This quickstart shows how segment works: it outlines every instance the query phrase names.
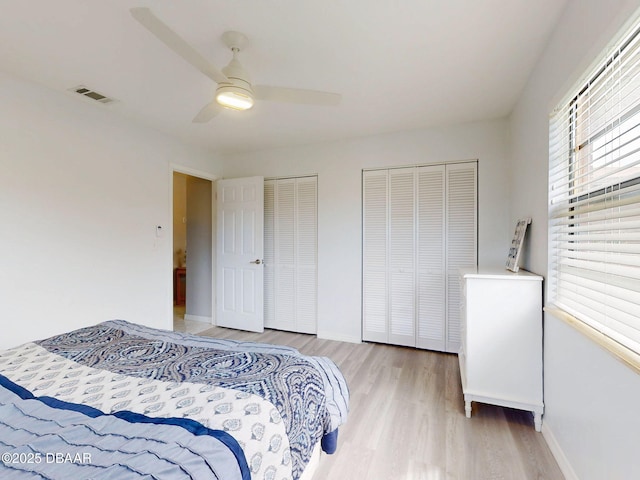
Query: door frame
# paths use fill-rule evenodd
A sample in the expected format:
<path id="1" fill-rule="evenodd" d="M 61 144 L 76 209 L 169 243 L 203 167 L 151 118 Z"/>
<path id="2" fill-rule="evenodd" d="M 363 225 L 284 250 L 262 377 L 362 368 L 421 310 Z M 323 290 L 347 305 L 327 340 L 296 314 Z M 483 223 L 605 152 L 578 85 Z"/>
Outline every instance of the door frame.
<path id="1" fill-rule="evenodd" d="M 216 274 L 215 270 L 216 260 L 216 197 L 215 193 L 216 185 L 216 180 L 220 179 L 220 176 L 207 172 L 178 164 L 170 163 L 169 173 L 170 209 L 169 208 L 170 227 L 169 232 L 171 240 L 170 259 L 170 271 L 167 276 L 169 280 L 169 297 L 171 328 L 173 331 L 173 261 L 174 257 L 173 238 L 173 224 L 174 202 L 173 198 L 174 184 L 173 180 L 175 172 L 210 181 L 212 185 L 211 206 L 212 210 L 211 227 L 212 228 L 211 255 L 212 262 L 211 269 L 211 282 L 212 288 L 211 303 L 211 324 L 216 326 Z"/>

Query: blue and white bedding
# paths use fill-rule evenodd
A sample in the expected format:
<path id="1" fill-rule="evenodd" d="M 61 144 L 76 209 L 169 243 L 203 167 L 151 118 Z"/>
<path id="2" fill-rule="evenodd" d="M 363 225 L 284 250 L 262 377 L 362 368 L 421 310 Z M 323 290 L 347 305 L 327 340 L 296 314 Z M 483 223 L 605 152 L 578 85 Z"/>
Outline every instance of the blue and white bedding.
<path id="1" fill-rule="evenodd" d="M 125 428 L 122 433 L 108 432 L 123 437 L 142 432 L 141 423 L 151 431 L 181 429 L 181 435 L 195 435 L 188 427 L 200 426 L 195 443 L 206 437 L 203 447 L 212 450 L 226 447 L 227 454 L 215 454 L 215 467 L 209 475 L 199 474 L 191 478 L 249 478 L 281 480 L 299 478 L 319 440 L 327 454 L 335 451 L 338 426 L 347 420 L 348 391 L 344 378 L 332 361 L 323 357 L 307 357 L 289 347 L 215 339 L 153 329 L 118 320 L 107 322 L 18 347 L 0 353 L 0 373 L 23 394 L 3 390 L 0 404 L 15 413 L 17 409 L 26 411 L 25 402 L 51 415 L 64 417 L 58 423 L 70 422 L 75 426 L 83 415 L 89 419 L 89 430 L 93 423 L 113 423 L 115 428 Z M 3 439 L 15 437 L 0 433 L 0 452 L 27 452 L 39 434 L 16 445 Z M 63 406 L 88 406 L 93 417 L 75 408 L 57 408 L 46 403 L 49 396 L 61 401 Z M 150 440 L 173 437 L 171 433 L 149 433 Z M 199 452 L 190 448 L 191 442 L 181 438 L 189 455 L 199 456 Z M 148 478 L 175 478 L 150 473 Z M 204 456 L 200 466 L 213 463 Z M 0 463 L 0 470 L 16 466 Z M 178 425 L 178 419 L 188 423 L 187 427 Z M 79 469 L 81 462 L 67 462 Z M 234 449 L 236 444 L 242 449 L 239 454 Z M 101 431 L 95 440 L 101 444 Z M 0 425 L 6 417 L 0 413 Z M 85 453 L 76 447 L 74 453 Z M 50 450 L 43 453 L 55 453 L 59 450 Z"/>
<path id="2" fill-rule="evenodd" d="M 208 429 L 197 423 L 180 419 L 169 423 L 124 411 L 110 416 L 90 407 L 62 402 L 49 397 L 37 398 L 5 377 L 0 375 L 0 473 L 2 478 L 21 479 L 45 478 L 56 479 L 137 479 L 147 478 L 170 479 L 250 479 L 250 474 L 239 445 L 227 432 Z"/>

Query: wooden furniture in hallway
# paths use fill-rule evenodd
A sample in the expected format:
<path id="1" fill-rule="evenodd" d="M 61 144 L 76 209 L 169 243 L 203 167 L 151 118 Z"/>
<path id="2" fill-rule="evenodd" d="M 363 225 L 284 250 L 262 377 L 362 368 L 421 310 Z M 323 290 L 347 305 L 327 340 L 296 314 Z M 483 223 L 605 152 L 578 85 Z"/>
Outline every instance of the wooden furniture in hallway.
<path id="1" fill-rule="evenodd" d="M 174 305 L 179 306 L 184 305 L 186 300 L 186 267 L 178 267 L 174 269 Z"/>

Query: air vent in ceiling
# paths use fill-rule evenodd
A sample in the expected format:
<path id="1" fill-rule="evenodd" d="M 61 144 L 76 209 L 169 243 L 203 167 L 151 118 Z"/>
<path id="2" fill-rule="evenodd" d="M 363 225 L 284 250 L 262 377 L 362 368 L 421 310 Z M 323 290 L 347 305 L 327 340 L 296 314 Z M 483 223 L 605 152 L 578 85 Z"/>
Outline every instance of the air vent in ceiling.
<path id="1" fill-rule="evenodd" d="M 114 99 L 106 96 L 102 94 L 88 88 L 82 85 L 75 87 L 70 89 L 70 91 L 74 92 L 88 98 L 100 103 L 104 104 L 108 104 L 117 101 Z"/>

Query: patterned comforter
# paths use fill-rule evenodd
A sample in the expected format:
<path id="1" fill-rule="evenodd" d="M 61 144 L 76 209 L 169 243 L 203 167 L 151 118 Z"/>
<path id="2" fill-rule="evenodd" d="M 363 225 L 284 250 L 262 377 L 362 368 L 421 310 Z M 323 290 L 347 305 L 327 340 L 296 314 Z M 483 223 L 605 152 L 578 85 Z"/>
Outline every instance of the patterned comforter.
<path id="1" fill-rule="evenodd" d="M 314 446 L 320 441 L 325 451 L 330 454 L 335 450 L 338 426 L 346 421 L 348 405 L 348 391 L 344 378 L 331 360 L 323 357 L 308 357 L 289 347 L 215 339 L 153 329 L 119 320 L 103 323 L 0 352 L 0 373 L 37 399 L 52 397 L 72 405 L 86 405 L 103 415 L 121 412 L 142 418 L 182 420 L 196 423 L 209 432 L 215 440 L 208 443 L 219 445 L 222 434 L 230 434 L 245 454 L 231 469 L 241 470 L 243 460 L 247 464 L 253 479 L 280 480 L 299 478 L 310 458 Z"/>

